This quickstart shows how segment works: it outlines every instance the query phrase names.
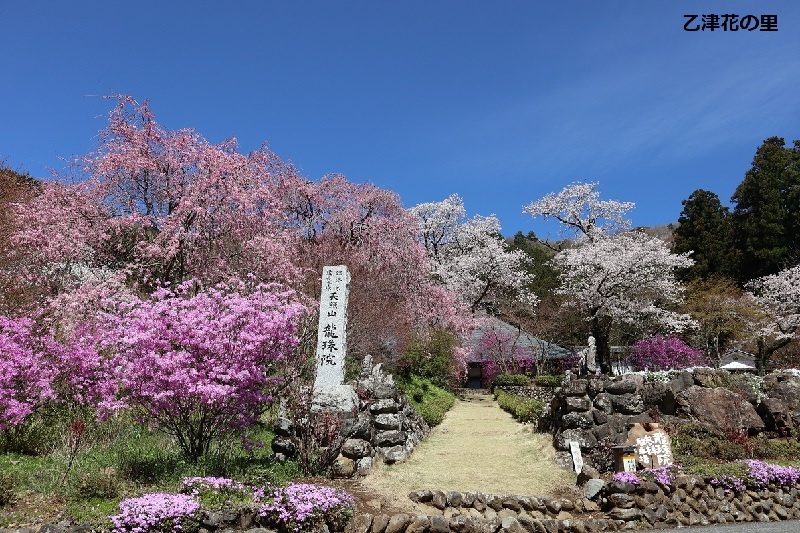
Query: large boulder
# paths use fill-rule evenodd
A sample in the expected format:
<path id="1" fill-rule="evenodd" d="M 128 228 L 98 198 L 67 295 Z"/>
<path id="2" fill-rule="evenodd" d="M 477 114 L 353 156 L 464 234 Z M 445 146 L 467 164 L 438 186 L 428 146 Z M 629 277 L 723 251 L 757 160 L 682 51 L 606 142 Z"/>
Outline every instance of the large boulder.
<path id="1" fill-rule="evenodd" d="M 659 382 L 652 382 L 644 384 L 641 394 L 646 409 L 656 409 L 662 413 L 668 415 L 674 415 L 677 410 L 676 394 L 673 389 L 669 387 L 667 383 Z"/>
<path id="2" fill-rule="evenodd" d="M 781 399 L 775 398 L 766 398 L 758 405 L 757 412 L 761 417 L 765 424 L 767 432 L 769 431 L 783 434 L 792 429 L 795 425 L 792 419 L 792 411 Z"/>
<path id="3" fill-rule="evenodd" d="M 695 419 L 702 424 L 714 430 L 727 429 L 737 430 L 746 429 L 749 434 L 755 434 L 765 430 L 765 425 L 753 406 L 748 402 L 730 390 L 722 388 L 715 388 L 711 389 L 693 385 L 679 394 L 677 399 L 679 408 L 679 412 Z"/>
<path id="4" fill-rule="evenodd" d="M 605 391 L 614 395 L 627 394 L 631 394 L 636 392 L 638 388 L 637 382 L 630 376 L 626 376 L 623 378 L 611 381 L 605 384 Z"/>
<path id="5" fill-rule="evenodd" d="M 764 391 L 768 397 L 781 400 L 787 407 L 793 411 L 800 407 L 800 377 L 787 373 L 780 372 L 771 374 L 765 377 L 764 382 Z"/>
<path id="6" fill-rule="evenodd" d="M 641 395 L 637 394 L 620 394 L 620 395 L 611 395 L 611 401 L 614 411 L 615 412 L 625 414 L 639 414 L 643 412 L 645 408 Z"/>

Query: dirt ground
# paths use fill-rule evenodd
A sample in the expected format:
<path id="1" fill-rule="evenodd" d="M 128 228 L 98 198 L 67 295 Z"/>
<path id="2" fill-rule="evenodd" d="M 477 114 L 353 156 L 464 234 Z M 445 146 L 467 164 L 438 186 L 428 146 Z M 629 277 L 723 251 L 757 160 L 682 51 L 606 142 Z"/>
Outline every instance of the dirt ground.
<path id="1" fill-rule="evenodd" d="M 501 409 L 490 395 L 474 395 L 464 400 L 458 400 L 441 424 L 432 430 L 432 434 L 420 443 L 406 462 L 389 466 L 379 465 L 366 477 L 349 485 L 348 490 L 352 491 L 366 512 L 375 512 L 418 510 L 408 498 L 408 494 L 418 489 L 472 491 L 488 493 L 547 496 L 571 490 L 575 483 L 575 474 L 558 469 L 553 461 L 554 453 L 551 435 L 535 433 L 530 426 L 518 423 L 507 413 Z"/>

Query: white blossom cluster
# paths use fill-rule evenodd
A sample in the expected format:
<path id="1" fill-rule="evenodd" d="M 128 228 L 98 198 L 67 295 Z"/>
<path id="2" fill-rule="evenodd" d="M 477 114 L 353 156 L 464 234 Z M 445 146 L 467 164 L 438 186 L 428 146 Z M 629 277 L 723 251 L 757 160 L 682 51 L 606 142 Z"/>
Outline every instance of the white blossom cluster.
<path id="1" fill-rule="evenodd" d="M 686 254 L 672 254 L 664 241 L 638 232 L 627 232 L 614 235 L 608 235 L 577 247 L 564 250 L 557 254 L 553 261 L 560 270 L 560 285 L 558 292 L 569 297 L 570 303 L 590 311 L 587 319 L 604 316 L 630 324 L 647 317 L 672 331 L 680 331 L 695 324 L 688 315 L 674 312 L 664 308 L 669 304 L 680 301 L 683 288 L 677 283 L 674 273 L 675 269 L 689 267 L 694 263 Z"/>
<path id="2" fill-rule="evenodd" d="M 589 183 L 575 183 L 568 186 L 558 193 L 551 193 L 525 207 L 522 211 L 534 217 L 553 218 L 562 223 L 566 231 L 575 233 L 580 238 L 595 241 L 604 235 L 614 231 L 630 229 L 631 223 L 625 217 L 626 213 L 635 207 L 635 203 L 610 200 L 600 200 L 597 182 Z"/>
<path id="3" fill-rule="evenodd" d="M 417 219 L 420 239 L 432 261 L 432 273 L 474 310 L 483 302 L 506 298 L 532 305 L 536 304 L 538 300 L 525 286 L 532 280 L 525 270 L 527 257 L 521 250 L 511 251 L 500 233 L 500 223 L 497 217 L 492 215 L 486 217 L 477 215 L 467 220 L 462 198 L 455 194 L 442 201 L 424 203 L 409 209 Z"/>
<path id="4" fill-rule="evenodd" d="M 758 332 L 759 336 L 771 338 L 777 340 L 793 338 L 800 330 L 800 265 L 780 271 L 776 274 L 767 276 L 751 281 L 747 286 L 753 299 L 758 303 L 764 313 L 763 320 Z"/>

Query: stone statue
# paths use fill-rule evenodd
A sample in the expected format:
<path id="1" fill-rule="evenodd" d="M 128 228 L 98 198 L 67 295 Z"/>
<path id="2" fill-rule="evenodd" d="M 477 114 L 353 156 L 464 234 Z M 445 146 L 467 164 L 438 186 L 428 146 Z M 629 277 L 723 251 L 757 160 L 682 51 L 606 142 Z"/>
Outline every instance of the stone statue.
<path id="1" fill-rule="evenodd" d="M 596 342 L 594 337 L 590 335 L 588 338 L 588 345 L 586 349 L 581 352 L 582 358 L 582 366 L 585 370 L 587 374 L 593 374 L 597 372 L 596 355 Z"/>

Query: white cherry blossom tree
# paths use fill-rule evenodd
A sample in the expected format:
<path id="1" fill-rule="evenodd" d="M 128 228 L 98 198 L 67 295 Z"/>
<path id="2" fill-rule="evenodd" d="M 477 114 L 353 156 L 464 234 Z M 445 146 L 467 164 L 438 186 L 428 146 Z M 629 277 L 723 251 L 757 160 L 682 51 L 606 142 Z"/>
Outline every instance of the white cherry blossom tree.
<path id="1" fill-rule="evenodd" d="M 500 234 L 501 227 L 498 218 L 493 215 L 486 217 L 477 215 L 467 220 L 462 198 L 455 194 L 442 201 L 424 203 L 409 209 L 417 220 L 420 240 L 432 261 L 433 269 L 432 273 L 450 289 L 457 293 L 474 313 L 483 302 L 512 301 L 532 305 L 537 304 L 537 299 L 526 287 L 531 280 L 524 268 L 527 257 L 522 251 L 511 251 Z"/>
<path id="2" fill-rule="evenodd" d="M 560 286 L 556 291 L 566 297 L 566 305 L 576 306 L 585 313 L 586 320 L 591 322 L 592 333 L 597 343 L 597 360 L 603 372 L 610 372 L 610 349 L 609 342 L 612 325 L 616 322 L 634 323 L 646 321 L 672 331 L 680 331 L 693 324 L 689 315 L 673 312 L 667 307 L 681 299 L 682 289 L 674 275 L 676 269 L 690 267 L 694 262 L 686 255 L 671 254 L 665 241 L 637 232 L 626 232 L 621 234 L 603 236 L 560 252 L 552 260 L 560 271 Z"/>
<path id="3" fill-rule="evenodd" d="M 635 207 L 635 203 L 612 200 L 601 200 L 597 182 L 570 184 L 558 193 L 551 193 L 539 200 L 535 201 L 524 207 L 523 212 L 527 213 L 534 217 L 542 217 L 546 220 L 552 218 L 562 223 L 563 227 L 562 235 L 566 237 L 576 236 L 580 239 L 594 241 L 606 234 L 629 229 L 632 223 L 625 217 L 626 213 Z"/>
<path id="4" fill-rule="evenodd" d="M 757 338 L 758 352 L 758 358 L 757 363 L 760 371 L 764 371 L 772 354 L 790 343 L 794 338 L 800 334 L 800 264 L 774 274 L 755 279 L 746 285 L 750 295 L 760 308 L 761 316 L 754 326 Z"/>

